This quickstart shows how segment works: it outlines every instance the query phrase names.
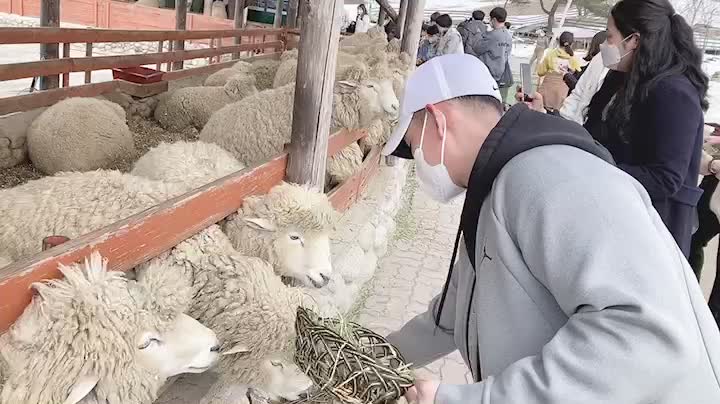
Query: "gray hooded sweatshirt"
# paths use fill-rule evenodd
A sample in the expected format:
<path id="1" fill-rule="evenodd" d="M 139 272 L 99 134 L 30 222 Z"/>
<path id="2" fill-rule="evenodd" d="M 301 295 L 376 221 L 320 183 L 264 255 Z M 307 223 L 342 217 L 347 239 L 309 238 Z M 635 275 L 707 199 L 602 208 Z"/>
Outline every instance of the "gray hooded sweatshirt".
<path id="1" fill-rule="evenodd" d="M 487 31 L 487 25 L 483 21 L 471 19 L 458 25 L 457 29 L 461 36 L 465 47 L 465 53 L 474 54 L 472 50 L 472 44 L 479 42 Z"/>
<path id="2" fill-rule="evenodd" d="M 415 367 L 421 367 L 458 349 L 476 380 L 472 385 L 441 385 L 434 402 L 440 404 L 720 404 L 720 334 L 690 267 L 652 205 L 646 191 L 637 181 L 605 160 L 579 148 L 561 143 L 536 146 L 509 158 L 486 183 L 489 190 L 479 207 L 473 268 L 463 242 L 447 287 L 447 294 L 438 327 L 434 324 L 441 296 L 434 298 L 427 310 L 387 337 Z M 493 164 L 507 143 L 535 142 L 568 130 L 589 137 L 578 124 L 529 111 L 523 104 L 510 109 L 484 143 L 473 171 Z"/>
<path id="3" fill-rule="evenodd" d="M 512 49 L 512 35 L 506 28 L 502 27 L 487 32 L 477 40 L 470 44 L 470 52 L 465 52 L 472 54 L 480 59 L 488 68 L 495 81 L 499 81 L 504 73 L 506 64 L 510 57 Z"/>

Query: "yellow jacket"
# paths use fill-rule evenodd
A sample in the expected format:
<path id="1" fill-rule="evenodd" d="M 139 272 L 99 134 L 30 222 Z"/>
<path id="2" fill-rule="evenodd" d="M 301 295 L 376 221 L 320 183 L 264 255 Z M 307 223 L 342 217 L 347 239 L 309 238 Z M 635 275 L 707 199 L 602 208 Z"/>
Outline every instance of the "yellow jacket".
<path id="1" fill-rule="evenodd" d="M 567 61 L 568 68 L 573 72 L 579 71 L 581 67 L 579 61 L 574 56 L 570 56 L 563 48 L 555 48 L 549 51 L 548 51 L 545 57 L 538 65 L 537 72 L 540 77 L 552 72 L 560 73 L 564 73 L 560 68 L 560 61 Z"/>

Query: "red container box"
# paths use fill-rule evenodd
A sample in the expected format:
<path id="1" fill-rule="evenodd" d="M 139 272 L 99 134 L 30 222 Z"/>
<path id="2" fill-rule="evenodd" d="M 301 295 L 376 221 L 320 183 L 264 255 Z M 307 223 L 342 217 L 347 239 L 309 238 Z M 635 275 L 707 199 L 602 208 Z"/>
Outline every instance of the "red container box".
<path id="1" fill-rule="evenodd" d="M 147 84 L 161 82 L 164 72 L 153 69 L 140 66 L 124 68 L 112 68 L 113 79 L 119 79 L 138 84 Z"/>

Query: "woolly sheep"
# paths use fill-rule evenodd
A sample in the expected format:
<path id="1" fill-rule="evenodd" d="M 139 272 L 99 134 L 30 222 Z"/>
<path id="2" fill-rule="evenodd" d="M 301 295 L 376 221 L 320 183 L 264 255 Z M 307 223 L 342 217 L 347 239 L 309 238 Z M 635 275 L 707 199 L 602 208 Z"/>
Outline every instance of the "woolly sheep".
<path id="1" fill-rule="evenodd" d="M 339 52 L 337 57 L 335 81 L 350 80 L 360 80 L 364 70 L 369 69 L 368 64 L 356 56 Z M 288 58 L 281 62 L 277 70 L 272 87 L 273 88 L 278 88 L 296 81 L 297 69 L 297 58 Z"/>
<path id="2" fill-rule="evenodd" d="M 296 399 L 313 384 L 294 364 L 291 357 L 295 334 L 294 325 L 295 313 L 299 305 L 313 305 L 301 289 L 286 286 L 274 273 L 272 267 L 262 259 L 248 257 L 234 251 L 227 236 L 216 226 L 211 226 L 198 234 L 177 245 L 173 250 L 165 254 L 164 261 L 172 273 L 191 279 L 194 298 L 188 314 L 216 332 L 222 342 L 221 355 L 217 368 L 219 379 L 204 402 L 224 403 L 229 391 L 241 386 L 258 388 L 275 398 Z M 138 267 L 137 272 L 139 281 L 145 278 L 145 267 Z"/>
<path id="3" fill-rule="evenodd" d="M 0 250 L 11 261 L 40 252 L 41 240 L 48 235 L 61 234 L 72 239 L 126 218 L 188 191 L 193 185 L 185 183 L 171 183 L 150 180 L 112 170 L 85 172 L 86 173 L 65 173 L 32 181 L 17 187 L 0 191 Z M 315 195 L 303 196 L 301 192 L 294 192 L 283 197 L 271 191 L 267 199 L 261 196 L 249 198 L 253 216 L 249 217 L 234 216 L 235 220 L 262 224 L 262 231 L 257 231 L 255 237 L 271 240 L 264 244 L 254 240 L 236 244 L 245 255 L 253 256 L 270 257 L 278 275 L 294 277 L 308 285 L 312 284 L 307 274 L 320 286 L 324 285 L 323 276 L 329 277 L 331 273 L 329 240 L 308 224 L 326 221 L 329 233 L 332 211 L 326 197 Z M 324 205 L 318 207 L 306 208 L 307 200 L 316 200 Z M 296 246 L 297 240 L 289 240 L 298 234 L 309 242 Z M 222 177 L 220 173 L 212 176 L 207 182 Z M 290 229 L 297 233 L 288 236 Z M 284 237 L 288 240 L 284 245 L 281 241 Z M 319 218 L 311 218 L 314 213 L 318 214 Z M 302 231 L 307 228 L 311 230 L 306 234 Z"/>
<path id="4" fill-rule="evenodd" d="M 153 180 L 163 181 L 172 184 L 177 184 L 188 190 L 198 188 L 214 180 L 246 168 L 226 151 L 215 144 L 200 142 L 179 141 L 174 143 L 167 143 L 163 142 L 150 150 L 137 161 L 130 174 Z"/>
<path id="5" fill-rule="evenodd" d="M 238 213 L 230 216 L 224 226 L 236 250 L 247 256 L 259 257 L 271 263 L 279 275 L 296 279 L 305 286 L 323 287 L 332 274 L 329 233 L 338 217 L 326 195 L 311 188 L 285 183 L 273 187 L 266 195 L 247 197 Z M 240 164 L 225 152 L 218 153 L 221 164 L 211 164 L 205 158 L 212 155 L 218 146 L 199 142 L 184 142 L 171 145 L 161 145 L 151 150 L 137 162 L 143 167 L 136 166 L 132 173 L 155 179 L 178 184 L 185 191 L 224 176 Z M 190 182 L 184 182 L 181 178 L 189 178 Z"/>
<path id="6" fill-rule="evenodd" d="M 188 281 L 163 268 L 150 267 L 141 282 L 130 281 L 120 272 L 107 271 L 107 263 L 96 251 L 83 265 L 59 266 L 65 278 L 32 285 L 37 293 L 28 307 L 7 333 L 1 336 L 0 355 L 8 365 L 6 380 L 0 395 L 0 404 L 73 404 L 77 403 L 130 404 L 148 404 L 157 398 L 159 388 L 168 378 L 181 373 L 201 373 L 214 365 L 218 358 L 219 343 L 214 332 L 184 314 L 191 297 Z"/>
<path id="7" fill-rule="evenodd" d="M 247 74 L 239 74 L 234 76 L 222 87 L 189 87 L 178 89 L 160 101 L 155 111 L 155 118 L 165 129 L 179 131 L 191 126 L 200 130 L 204 127 L 212 114 L 227 104 L 257 93 L 254 76 Z"/>
<path id="8" fill-rule="evenodd" d="M 47 174 L 53 174 L 60 171 L 86 171 L 107 167 L 117 160 L 134 153 L 133 137 L 126 123 L 125 111 L 118 105 L 106 100 L 91 98 L 67 98 L 50 107 L 37 117 L 30 126 L 27 133 L 27 143 L 29 156 L 35 167 Z"/>
<path id="9" fill-rule="evenodd" d="M 230 78 L 240 73 L 250 73 L 251 64 L 245 61 L 239 61 L 232 66 L 227 68 L 222 69 L 208 76 L 204 82 L 204 86 L 224 86 Z"/>
<path id="10" fill-rule="evenodd" d="M 367 129 L 369 135 L 359 140 L 359 144 L 363 154 L 369 153 L 373 147 L 382 145 L 386 143 L 396 124 L 397 124 L 397 120 L 391 119 L 377 119 L 371 123 Z"/>
<path id="11" fill-rule="evenodd" d="M 231 67 L 222 69 L 208 76 L 204 83 L 205 86 L 224 86 L 230 78 L 240 73 L 245 73 L 253 75 L 256 80 L 256 88 L 261 91 L 272 87 L 274 79 L 280 66 L 281 61 L 272 59 L 264 59 L 254 61 L 250 63 L 243 61 L 238 62 Z"/>
<path id="12" fill-rule="evenodd" d="M 218 144 L 239 159 L 243 164 L 250 165 L 267 159 L 283 150 L 283 146 L 290 141 L 295 83 L 275 89 L 267 90 L 227 106 L 213 115 L 200 134 L 200 140 Z M 367 126 L 374 119 L 384 113 L 398 114 L 399 104 L 390 83 L 371 80 L 359 82 L 340 81 L 335 83 L 332 120 L 331 128 L 361 128 Z M 279 115 L 275 111 L 289 111 Z"/>
<path id="13" fill-rule="evenodd" d="M 344 182 L 353 176 L 362 163 L 364 155 L 359 144 L 354 141 L 327 161 L 327 175 L 326 184 L 330 187 Z"/>

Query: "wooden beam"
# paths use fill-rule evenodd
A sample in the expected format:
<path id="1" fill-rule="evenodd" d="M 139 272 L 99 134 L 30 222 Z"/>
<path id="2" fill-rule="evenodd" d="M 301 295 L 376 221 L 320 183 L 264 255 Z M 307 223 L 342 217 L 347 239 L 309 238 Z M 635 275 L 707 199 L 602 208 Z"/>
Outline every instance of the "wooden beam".
<path id="1" fill-rule="evenodd" d="M 331 119 L 334 81 L 339 43 L 341 13 L 344 12 L 342 0 L 301 0 L 301 17 L 303 22 L 300 39 L 295 91 L 293 120 L 288 169 L 288 180 L 300 184 L 308 184 L 319 189 L 323 189 L 326 171 L 326 159 Z"/>
<path id="2" fill-rule="evenodd" d="M 0 98 L 0 116 L 16 112 L 29 111 L 38 108 L 50 106 L 66 98 L 75 97 L 93 97 L 111 92 L 117 89 L 118 80 L 104 82 L 63 88 L 52 89 L 45 91 L 11 97 Z"/>
<path id="3" fill-rule="evenodd" d="M 25 260 L 16 262 L 0 270 L 0 323 L 0 333 L 7 329 L 22 312 L 30 301 L 32 293 L 29 287 L 33 282 L 60 277 L 58 263 L 68 264 L 81 260 L 95 250 L 100 252 L 108 261 L 108 269 L 126 271 L 160 254 L 209 226 L 237 211 L 245 197 L 265 193 L 284 178 L 287 154 L 282 154 L 263 164 L 235 173 L 113 224 L 67 242 L 53 249 L 38 254 Z"/>
<path id="4" fill-rule="evenodd" d="M 400 6 L 399 10 L 398 19 L 396 20 L 398 27 L 397 29 L 401 39 L 402 39 L 404 32 L 404 28 L 407 15 L 407 8 L 409 0 L 400 0 Z"/>
<path id="5" fill-rule="evenodd" d="M 62 57 L 65 58 L 69 58 L 70 56 L 70 48 L 71 44 L 69 43 L 63 43 L 63 50 Z M 62 87 L 69 87 L 70 85 L 70 73 L 66 73 L 62 75 Z"/>
<path id="6" fill-rule="evenodd" d="M 178 31 L 156 30 L 115 30 L 93 29 L 57 28 L 0 28 L 0 44 L 29 44 L 66 42 L 70 43 L 103 42 L 137 42 L 169 40 L 197 40 L 221 37 L 228 38 L 240 35 L 247 36 L 275 35 L 282 32 L 280 29 L 257 28 L 238 30 L 234 29 L 218 30 L 196 30 Z"/>
<path id="7" fill-rule="evenodd" d="M 233 66 L 238 60 L 232 60 L 232 61 L 221 63 L 186 69 L 178 71 L 164 73 L 163 80 L 171 81 L 199 75 L 202 74 L 210 74 L 225 68 Z M 240 60 L 248 60 L 277 59 L 280 55 L 279 51 L 274 53 L 271 53 L 241 58 Z"/>
<path id="8" fill-rule="evenodd" d="M 86 54 L 85 52 L 86 57 L 92 57 L 93 49 L 93 43 L 87 43 L 86 46 Z M 92 71 L 87 71 L 85 72 L 84 83 L 88 84 L 92 82 Z"/>
<path id="9" fill-rule="evenodd" d="M 377 24 L 381 26 L 384 26 L 387 14 L 384 9 L 381 8 L 379 12 L 378 17 Z"/>
<path id="10" fill-rule="evenodd" d="M 41 27 L 59 27 L 60 23 L 60 0 L 41 0 L 40 21 Z M 59 40 L 56 38 L 54 42 L 46 43 L 40 45 L 40 60 L 59 59 Z M 39 89 L 43 90 L 59 88 L 59 75 L 52 75 L 40 77 Z"/>
<path id="11" fill-rule="evenodd" d="M 299 5 L 299 0 L 289 0 L 287 14 L 287 22 L 286 26 L 289 28 L 296 28 L 297 26 L 298 11 Z"/>
<path id="12" fill-rule="evenodd" d="M 246 0 L 235 0 L 232 4 L 235 4 L 234 11 L 234 27 L 237 29 L 242 29 L 245 23 L 245 18 Z M 238 45 L 242 44 L 242 37 L 243 36 L 239 35 L 234 38 L 234 44 Z M 241 56 L 241 52 L 233 53 L 233 59 L 239 59 Z"/>
<path id="13" fill-rule="evenodd" d="M 389 3 L 387 0 L 376 0 L 376 1 L 381 8 L 386 14 L 386 16 L 392 20 L 392 21 L 397 23 L 398 21 L 398 14 L 394 9 Z"/>
<path id="14" fill-rule="evenodd" d="M 401 51 L 406 53 L 411 56 L 411 60 L 416 60 L 422 29 L 423 15 L 425 4 L 425 0 L 407 0 L 408 4 L 407 10 L 401 43 Z"/>
<path id="15" fill-rule="evenodd" d="M 79 72 L 146 65 L 199 58 L 206 58 L 219 55 L 250 50 L 266 48 L 283 49 L 283 41 L 272 41 L 267 43 L 244 44 L 217 48 L 182 51 L 175 51 L 136 55 L 125 55 L 84 58 L 72 58 L 47 61 L 19 63 L 4 65 L 0 65 L 0 81 L 10 80 L 52 74 L 60 74 L 68 72 Z"/>
<path id="16" fill-rule="evenodd" d="M 176 24 L 176 30 L 181 31 L 185 31 L 187 28 L 187 0 L 175 0 Z M 180 51 L 185 49 L 185 43 L 183 39 L 177 39 L 174 45 L 174 50 Z M 172 70 L 182 70 L 184 66 L 184 62 L 181 60 L 173 63 L 173 67 Z"/>
<path id="17" fill-rule="evenodd" d="M 282 27 L 282 23 L 283 9 L 284 0 L 276 0 L 275 15 L 273 24 L 274 28 L 278 28 Z"/>

